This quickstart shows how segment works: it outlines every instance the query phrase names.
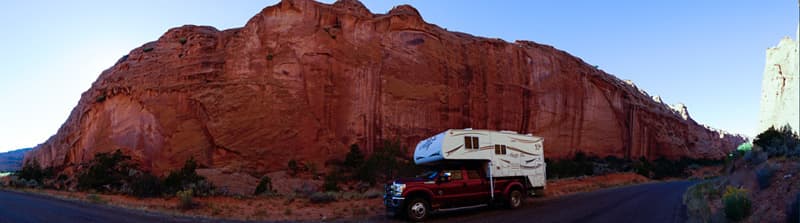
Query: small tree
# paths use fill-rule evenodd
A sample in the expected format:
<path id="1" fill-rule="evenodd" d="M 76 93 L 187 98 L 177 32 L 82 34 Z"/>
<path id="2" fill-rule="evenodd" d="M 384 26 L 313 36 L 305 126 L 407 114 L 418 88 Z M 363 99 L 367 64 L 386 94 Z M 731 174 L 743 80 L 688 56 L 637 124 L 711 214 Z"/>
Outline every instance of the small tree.
<path id="1" fill-rule="evenodd" d="M 296 160 L 292 159 L 290 161 L 289 159 L 287 166 L 288 164 L 288 171 L 290 175 L 294 176 L 297 174 L 298 170 L 298 165 Z"/>
<path id="2" fill-rule="evenodd" d="M 358 144 L 353 144 L 350 146 L 350 150 L 347 154 L 344 163 L 346 167 L 353 169 L 357 168 L 364 163 L 364 155 L 359 148 Z"/>
<path id="3" fill-rule="evenodd" d="M 271 193 L 273 192 L 272 188 L 271 179 L 269 176 L 265 176 L 263 177 L 262 177 L 259 183 L 256 188 L 254 193 L 255 195 L 259 195 L 267 193 Z"/>

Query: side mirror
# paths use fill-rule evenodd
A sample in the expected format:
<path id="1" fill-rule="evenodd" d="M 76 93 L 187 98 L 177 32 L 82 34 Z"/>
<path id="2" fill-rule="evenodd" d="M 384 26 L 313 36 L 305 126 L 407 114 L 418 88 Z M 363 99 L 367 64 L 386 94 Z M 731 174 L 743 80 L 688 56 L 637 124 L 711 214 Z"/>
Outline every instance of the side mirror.
<path id="1" fill-rule="evenodd" d="M 442 182 L 448 182 L 450 181 L 451 173 L 449 172 L 444 172 L 441 176 L 440 174 L 439 181 Z"/>

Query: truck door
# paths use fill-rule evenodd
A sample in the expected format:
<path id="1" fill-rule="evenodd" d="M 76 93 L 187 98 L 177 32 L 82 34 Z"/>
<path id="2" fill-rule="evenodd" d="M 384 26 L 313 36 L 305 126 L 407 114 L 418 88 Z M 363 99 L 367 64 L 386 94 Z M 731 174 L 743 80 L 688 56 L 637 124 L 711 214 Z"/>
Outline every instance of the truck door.
<path id="1" fill-rule="evenodd" d="M 466 187 L 464 197 L 464 201 L 466 205 L 473 205 L 484 204 L 489 201 L 489 193 L 490 189 L 488 179 L 482 174 L 481 170 L 473 168 L 467 168 L 466 171 L 466 178 L 463 185 Z"/>
<path id="2" fill-rule="evenodd" d="M 437 199 L 443 208 L 446 208 L 462 206 L 464 201 L 464 196 L 465 190 L 463 170 L 459 169 L 447 169 L 442 171 L 442 175 L 449 173 L 450 177 L 446 180 L 440 180 L 434 192 L 437 197 Z"/>

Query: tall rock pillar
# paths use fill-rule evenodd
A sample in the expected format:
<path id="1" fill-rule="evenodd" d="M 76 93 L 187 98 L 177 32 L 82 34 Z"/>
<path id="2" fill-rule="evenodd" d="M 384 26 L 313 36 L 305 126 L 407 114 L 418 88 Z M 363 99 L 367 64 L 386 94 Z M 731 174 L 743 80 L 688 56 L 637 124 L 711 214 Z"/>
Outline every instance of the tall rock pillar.
<path id="1" fill-rule="evenodd" d="M 759 123 L 759 133 L 762 132 L 772 126 L 781 127 L 788 125 L 796 132 L 800 131 L 800 48 L 797 39 L 800 39 L 800 25 L 798 25 L 798 30 L 796 34 L 795 41 L 788 37 L 784 37 L 777 46 L 767 49 L 766 54 L 766 61 L 762 85 L 762 90 Z"/>

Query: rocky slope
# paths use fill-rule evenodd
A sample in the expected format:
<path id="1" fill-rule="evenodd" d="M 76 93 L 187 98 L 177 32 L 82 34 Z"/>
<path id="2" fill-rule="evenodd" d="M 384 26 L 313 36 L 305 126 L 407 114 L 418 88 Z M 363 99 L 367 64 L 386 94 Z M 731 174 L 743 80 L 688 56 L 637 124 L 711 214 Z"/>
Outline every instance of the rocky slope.
<path id="1" fill-rule="evenodd" d="M 24 154 L 33 148 L 26 148 L 24 149 L 20 149 L 2 153 L 0 153 L 0 172 L 5 172 L 16 171 L 22 168 L 23 162 Z"/>
<path id="2" fill-rule="evenodd" d="M 633 85 L 594 68 L 576 57 L 552 47 L 527 41 L 508 42 L 448 31 L 424 21 L 417 10 L 407 5 L 397 6 L 386 14 L 373 14 L 358 1 L 345 0 L 329 5 L 306 0 L 285 0 L 258 13 L 242 28 L 219 31 L 211 27 L 187 26 L 171 29 L 158 39 L 132 51 L 103 73 L 82 98 L 58 133 L 31 152 L 27 159 L 35 159 L 47 166 L 72 166 L 92 158 L 93 154 L 121 148 L 147 168 L 159 174 L 178 167 L 192 155 L 203 165 L 223 173 L 240 172 L 259 174 L 285 168 L 287 161 L 292 159 L 324 165 L 327 160 L 343 157 L 350 144 L 356 143 L 370 151 L 384 140 L 397 139 L 412 146 L 419 140 L 449 128 L 471 128 L 513 130 L 545 137 L 546 156 L 553 158 L 567 157 L 579 151 L 599 156 L 640 157 L 695 157 L 718 158 L 734 148 L 743 138 L 707 128 L 692 120 L 684 105 L 671 108 Z"/>
<path id="3" fill-rule="evenodd" d="M 777 128 L 789 125 L 795 132 L 800 132 L 800 44 L 795 40 L 785 36 L 777 46 L 767 49 L 766 56 L 766 60 L 762 84 L 762 90 L 760 110 L 759 129 L 759 133 L 773 126 Z M 800 25 L 798 25 L 796 39 L 800 40 Z"/>

